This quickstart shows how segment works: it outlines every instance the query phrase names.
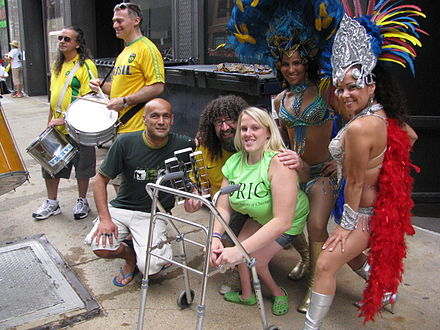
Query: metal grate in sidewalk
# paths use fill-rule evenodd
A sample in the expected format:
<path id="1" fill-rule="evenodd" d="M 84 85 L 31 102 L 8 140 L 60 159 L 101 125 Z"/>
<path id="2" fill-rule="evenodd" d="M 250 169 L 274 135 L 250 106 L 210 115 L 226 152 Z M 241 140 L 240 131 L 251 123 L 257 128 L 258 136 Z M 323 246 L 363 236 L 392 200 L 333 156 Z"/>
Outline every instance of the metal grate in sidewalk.
<path id="1" fill-rule="evenodd" d="M 99 305 L 93 300 L 79 281 L 67 267 L 58 253 L 42 234 L 10 243 L 0 243 L 0 329 L 8 328 L 27 324 L 31 327 L 38 327 L 49 324 L 66 325 L 81 320 L 99 312 Z M 74 320 L 69 323 L 69 319 Z"/>

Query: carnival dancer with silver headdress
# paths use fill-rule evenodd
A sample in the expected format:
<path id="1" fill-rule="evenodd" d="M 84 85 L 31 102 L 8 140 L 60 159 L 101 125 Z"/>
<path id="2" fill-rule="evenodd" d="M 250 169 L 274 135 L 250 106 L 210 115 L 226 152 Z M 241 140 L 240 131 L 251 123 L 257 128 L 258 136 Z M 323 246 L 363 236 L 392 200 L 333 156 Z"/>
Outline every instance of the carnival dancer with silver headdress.
<path id="1" fill-rule="evenodd" d="M 257 4 L 237 1 L 237 5 L 234 9 L 229 27 L 235 34 L 231 43 L 242 60 L 248 62 L 269 64 L 276 68 L 278 77 L 285 89 L 275 98 L 275 109 L 279 117 L 280 129 L 285 139 L 297 154 L 297 166 L 302 167 L 306 162 L 310 167 L 310 180 L 301 186 L 309 198 L 310 212 L 307 222 L 308 244 L 303 234 L 292 243 L 301 255 L 301 260 L 292 270 L 288 276 L 293 280 L 299 280 L 309 271 L 308 291 L 296 310 L 306 313 L 309 304 L 314 275 L 315 266 L 323 245 L 328 237 L 327 226 L 338 190 L 338 182 L 336 174 L 336 166 L 329 153 L 328 146 L 331 139 L 334 119 L 332 110 L 318 88 L 318 67 L 321 49 L 327 44 L 344 12 L 342 5 L 339 1 L 302 1 L 259 1 Z"/>
<path id="2" fill-rule="evenodd" d="M 358 272 L 368 280 L 361 305 L 361 314 L 364 318 L 364 323 L 370 320 L 386 305 L 394 305 L 397 299 L 397 288 L 402 279 L 403 267 L 402 260 L 406 253 L 404 234 L 415 234 L 410 219 L 412 206 L 411 193 L 410 160 L 408 155 L 418 135 L 405 123 L 405 112 L 401 98 L 389 75 L 378 60 L 389 61 L 410 67 L 414 73 L 413 61 L 416 55 L 413 46 L 420 46 L 417 17 L 425 17 L 418 6 L 402 5 L 400 1 L 384 0 L 374 5 L 374 1 L 369 2 L 366 15 L 362 15 L 360 1 L 355 1 L 355 16 L 345 0 L 346 14 L 340 24 L 323 70 L 333 81 L 338 110 L 347 123 L 330 144 L 329 149 L 338 166 L 338 179 L 345 178 L 345 202 L 340 223 L 325 243 L 317 263 L 315 280 L 304 329 L 319 329 L 332 303 L 336 288 L 336 273 L 343 265 L 359 255 L 369 247 L 368 262 Z"/>

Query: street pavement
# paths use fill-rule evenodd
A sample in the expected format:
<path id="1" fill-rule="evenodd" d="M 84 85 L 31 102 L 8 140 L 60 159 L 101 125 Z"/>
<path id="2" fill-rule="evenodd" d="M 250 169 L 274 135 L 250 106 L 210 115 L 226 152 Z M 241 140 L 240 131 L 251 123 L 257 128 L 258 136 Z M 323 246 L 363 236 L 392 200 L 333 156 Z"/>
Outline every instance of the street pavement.
<path id="1" fill-rule="evenodd" d="M 43 221 L 36 221 L 30 216 L 46 198 L 46 192 L 39 165 L 26 152 L 26 147 L 45 129 L 48 113 L 47 96 L 14 99 L 7 95 L 0 101 L 30 176 L 29 180 L 15 190 L 0 196 L 0 242 L 6 242 L 37 234 L 45 234 L 49 241 L 59 252 L 66 263 L 103 309 L 99 315 L 69 326 L 75 329 L 132 329 L 136 327 L 139 308 L 141 276 L 137 274 L 133 282 L 124 288 L 115 287 L 111 282 L 123 262 L 119 260 L 105 260 L 97 258 L 83 242 L 92 225 L 92 221 L 97 215 L 92 193 L 93 179 L 90 186 L 88 198 L 92 211 L 88 218 L 74 221 L 72 212 L 77 196 L 75 179 L 61 181 L 58 198 L 63 213 Z M 405 263 L 405 275 L 399 290 L 399 299 L 395 307 L 395 315 L 384 311 L 374 322 L 366 324 L 365 329 L 440 329 L 440 292 L 438 276 L 440 267 L 440 234 L 416 227 L 416 235 L 407 238 L 408 251 Z M 176 303 L 177 296 L 184 287 L 182 269 L 173 265 L 150 282 L 147 298 L 144 329 L 195 329 L 198 302 L 200 298 L 201 275 L 191 274 L 191 286 L 196 292 L 194 304 L 182 311 Z M 236 305 L 225 302 L 216 289 L 223 283 L 238 284 L 235 272 L 217 275 L 209 279 L 206 301 L 205 329 L 262 329 L 257 306 Z M 304 315 L 295 311 L 305 292 L 306 280 L 294 282 L 287 278 L 288 271 L 298 260 L 297 251 L 288 248 L 274 258 L 271 268 L 277 282 L 286 289 L 289 295 L 290 313 L 279 317 L 271 315 L 271 298 L 263 285 L 265 308 L 269 322 L 282 329 L 302 329 Z M 336 298 L 322 329 L 358 329 L 362 327 L 362 321 L 352 303 L 361 299 L 364 282 L 345 265 L 338 274 Z M 177 206 L 172 214 L 203 224 L 207 223 L 208 214 L 206 209 L 191 215 L 185 214 L 181 206 Z M 202 248 L 188 247 L 189 266 L 196 267 L 202 265 Z M 107 148 L 97 149 L 98 165 L 103 158 Z M 174 255 L 178 254 L 178 248 L 173 243 Z M 110 198 L 114 196 L 113 190 L 109 189 Z M 330 231 L 335 224 L 330 224 Z"/>

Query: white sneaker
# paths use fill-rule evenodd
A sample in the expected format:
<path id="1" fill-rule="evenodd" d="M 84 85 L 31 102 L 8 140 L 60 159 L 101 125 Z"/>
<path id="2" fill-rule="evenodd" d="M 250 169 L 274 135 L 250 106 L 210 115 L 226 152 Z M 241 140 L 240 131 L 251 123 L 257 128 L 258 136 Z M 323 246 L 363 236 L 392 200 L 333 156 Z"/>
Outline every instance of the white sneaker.
<path id="1" fill-rule="evenodd" d="M 78 197 L 77 202 L 73 210 L 74 215 L 74 219 L 78 220 L 81 219 L 85 218 L 88 216 L 90 209 L 87 199 L 83 198 L 79 198 Z"/>
<path id="2" fill-rule="evenodd" d="M 58 201 L 55 202 L 57 203 L 52 203 L 47 200 L 40 206 L 40 207 L 37 211 L 32 214 L 32 218 L 33 217 L 38 220 L 43 220 L 53 215 L 57 215 L 61 213 L 61 212 Z"/>

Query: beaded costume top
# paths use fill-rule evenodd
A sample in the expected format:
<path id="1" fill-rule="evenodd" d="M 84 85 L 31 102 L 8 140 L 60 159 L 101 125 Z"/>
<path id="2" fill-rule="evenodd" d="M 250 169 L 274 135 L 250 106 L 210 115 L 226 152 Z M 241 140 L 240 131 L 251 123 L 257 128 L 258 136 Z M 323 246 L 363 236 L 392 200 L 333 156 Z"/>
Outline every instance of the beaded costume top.
<path id="1" fill-rule="evenodd" d="M 284 102 L 286 95 L 285 93 L 280 104 L 279 117 L 287 127 L 292 128 L 298 126 L 318 126 L 330 119 L 333 119 L 333 113 L 328 109 L 326 104 L 322 96 L 318 94 L 315 98 L 312 103 L 303 109 L 300 113 L 296 113 L 292 107 L 291 111 L 285 107 Z"/>

